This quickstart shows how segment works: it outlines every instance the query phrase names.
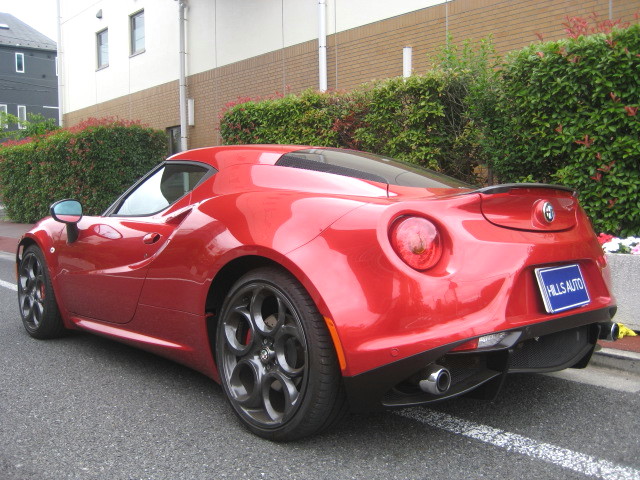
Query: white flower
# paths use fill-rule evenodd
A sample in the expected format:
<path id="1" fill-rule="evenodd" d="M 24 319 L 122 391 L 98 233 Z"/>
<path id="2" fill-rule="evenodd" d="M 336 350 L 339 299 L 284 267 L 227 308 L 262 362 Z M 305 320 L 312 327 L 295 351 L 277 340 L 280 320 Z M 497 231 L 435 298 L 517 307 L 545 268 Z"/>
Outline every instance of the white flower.
<path id="1" fill-rule="evenodd" d="M 620 248 L 622 242 L 619 238 L 615 238 L 610 241 L 603 244 L 602 246 L 605 252 L 610 253 L 617 253 Z"/>
<path id="2" fill-rule="evenodd" d="M 613 237 L 609 242 L 605 242 L 602 246 L 604 253 L 616 253 L 631 254 L 640 255 L 640 237 L 634 237 L 633 236 L 622 239 L 615 237 Z"/>

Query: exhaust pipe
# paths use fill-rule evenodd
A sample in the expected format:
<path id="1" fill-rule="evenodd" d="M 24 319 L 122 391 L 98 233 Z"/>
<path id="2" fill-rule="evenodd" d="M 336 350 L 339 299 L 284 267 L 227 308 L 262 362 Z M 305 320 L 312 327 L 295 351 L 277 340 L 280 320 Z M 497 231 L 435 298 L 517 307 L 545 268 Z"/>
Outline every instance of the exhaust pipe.
<path id="1" fill-rule="evenodd" d="M 613 322 L 604 322 L 599 324 L 600 329 L 598 338 L 604 340 L 610 341 L 614 341 L 618 339 L 619 327 L 617 323 Z"/>
<path id="2" fill-rule="evenodd" d="M 443 395 L 449 390 L 451 383 L 451 374 L 447 368 L 434 364 L 430 364 L 425 371 L 425 378 L 419 381 L 419 386 L 424 392 L 436 395 Z"/>

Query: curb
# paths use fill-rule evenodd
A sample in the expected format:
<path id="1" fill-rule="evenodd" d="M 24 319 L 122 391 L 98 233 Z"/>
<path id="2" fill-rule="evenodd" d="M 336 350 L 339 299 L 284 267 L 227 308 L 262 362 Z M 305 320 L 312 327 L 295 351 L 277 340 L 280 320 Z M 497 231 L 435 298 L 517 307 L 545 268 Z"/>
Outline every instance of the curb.
<path id="1" fill-rule="evenodd" d="M 625 371 L 636 375 L 640 375 L 640 353 L 631 352 L 627 351 L 607 348 L 603 348 L 593 354 L 590 363 L 592 365 L 618 370 Z"/>
<path id="2" fill-rule="evenodd" d="M 16 251 L 19 239 L 17 238 L 0 236 L 0 252 L 10 253 Z"/>

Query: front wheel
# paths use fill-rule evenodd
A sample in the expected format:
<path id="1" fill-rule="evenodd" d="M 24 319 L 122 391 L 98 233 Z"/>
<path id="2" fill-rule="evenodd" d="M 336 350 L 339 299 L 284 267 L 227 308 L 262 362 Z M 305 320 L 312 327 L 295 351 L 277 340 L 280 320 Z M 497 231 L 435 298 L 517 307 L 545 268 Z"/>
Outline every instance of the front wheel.
<path id="1" fill-rule="evenodd" d="M 216 355 L 222 385 L 229 402 L 245 426 L 261 437 L 278 441 L 290 441 L 314 434 L 326 428 L 340 417 L 346 406 L 341 377 L 334 348 L 323 319 L 305 290 L 288 272 L 275 268 L 262 268 L 247 274 L 237 281 L 231 289 L 223 306 L 217 328 Z"/>
<path id="2" fill-rule="evenodd" d="M 25 329 L 32 337 L 42 339 L 55 338 L 63 335 L 66 331 L 63 325 L 42 251 L 37 246 L 33 245 L 25 248 L 18 267 L 18 296 L 20 312 Z"/>

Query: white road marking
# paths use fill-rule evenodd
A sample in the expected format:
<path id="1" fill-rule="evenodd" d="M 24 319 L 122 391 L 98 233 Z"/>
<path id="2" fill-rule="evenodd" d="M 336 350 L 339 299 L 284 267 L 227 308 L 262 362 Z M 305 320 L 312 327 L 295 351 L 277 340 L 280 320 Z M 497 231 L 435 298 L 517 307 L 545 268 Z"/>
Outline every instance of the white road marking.
<path id="1" fill-rule="evenodd" d="M 15 255 L 8 253 L 4 252 L 0 252 L 0 260 L 4 260 L 8 261 L 15 262 Z M 15 291 L 17 291 L 17 286 L 16 284 L 0 280 L 0 287 L 2 287 Z"/>
<path id="2" fill-rule="evenodd" d="M 413 408 L 397 412 L 397 414 L 433 427 L 457 434 L 517 453 L 541 460 L 584 475 L 609 480 L 640 480 L 640 470 L 621 465 L 617 465 L 612 462 L 536 440 L 516 434 L 462 419 L 443 413 L 421 408 Z"/>
<path id="3" fill-rule="evenodd" d="M 15 291 L 17 291 L 17 285 L 16 285 L 12 283 L 1 280 L 0 281 L 0 287 L 2 287 Z"/>
<path id="4" fill-rule="evenodd" d="M 590 365 L 585 369 L 568 369 L 557 372 L 543 374 L 543 375 L 584 384 L 606 388 L 622 392 L 633 393 L 640 393 L 640 377 L 631 372 L 620 370 L 614 370 L 592 365 Z"/>

